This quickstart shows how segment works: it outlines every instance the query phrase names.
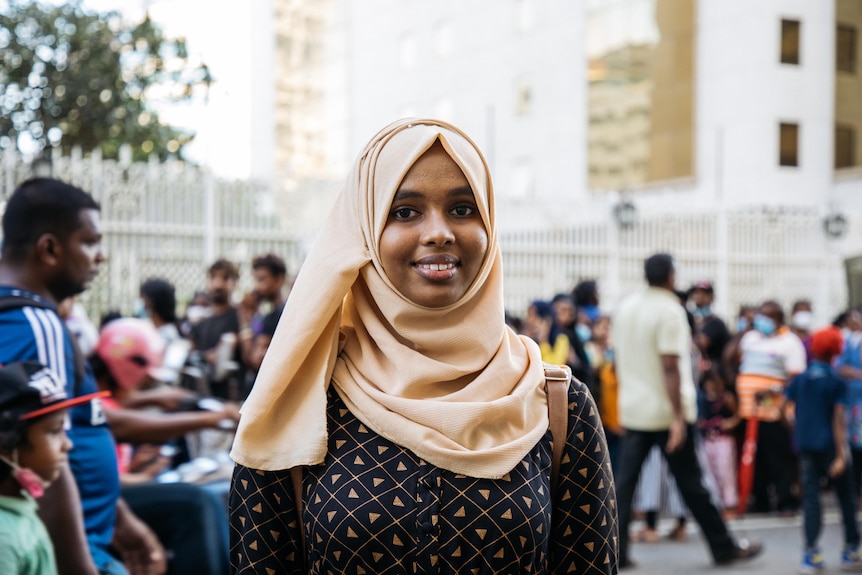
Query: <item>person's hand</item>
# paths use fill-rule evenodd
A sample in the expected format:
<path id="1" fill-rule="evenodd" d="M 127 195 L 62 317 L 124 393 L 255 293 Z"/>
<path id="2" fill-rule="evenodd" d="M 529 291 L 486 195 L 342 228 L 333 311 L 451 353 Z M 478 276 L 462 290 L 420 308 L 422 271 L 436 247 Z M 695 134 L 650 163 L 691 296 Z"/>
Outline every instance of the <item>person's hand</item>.
<path id="1" fill-rule="evenodd" d="M 253 318 L 259 306 L 260 299 L 256 293 L 252 291 L 245 294 L 239 304 L 237 310 L 239 323 L 241 327 L 249 324 Z"/>
<path id="2" fill-rule="evenodd" d="M 141 444 L 136 449 L 129 466 L 129 471 L 133 473 L 144 475 L 151 478 L 155 478 L 163 471 L 168 468 L 171 462 L 171 458 L 161 454 L 162 445 L 152 444 Z"/>
<path id="3" fill-rule="evenodd" d="M 828 472 L 829 477 L 833 479 L 842 476 L 846 469 L 846 459 L 839 454 L 832 462 L 829 467 Z"/>
<path id="4" fill-rule="evenodd" d="M 124 564 L 131 575 L 164 575 L 167 570 L 167 564 L 165 551 L 155 534 L 145 523 L 135 516 L 122 500 L 119 500 L 117 506 L 117 519 L 112 544 L 119 552 Z"/>
<path id="5" fill-rule="evenodd" d="M 685 420 L 681 418 L 675 418 L 669 430 L 668 440 L 665 447 L 666 453 L 673 453 L 681 449 L 685 442 L 687 433 Z"/>
<path id="6" fill-rule="evenodd" d="M 239 422 L 240 416 L 240 407 L 238 403 L 232 402 L 225 402 L 222 410 L 222 414 L 224 418 L 230 419 L 236 422 Z"/>

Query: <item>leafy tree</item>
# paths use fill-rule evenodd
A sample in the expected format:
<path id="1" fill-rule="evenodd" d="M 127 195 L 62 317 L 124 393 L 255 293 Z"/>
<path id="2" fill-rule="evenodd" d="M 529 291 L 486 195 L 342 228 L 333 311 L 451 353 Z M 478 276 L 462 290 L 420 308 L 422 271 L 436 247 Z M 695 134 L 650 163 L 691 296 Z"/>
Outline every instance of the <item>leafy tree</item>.
<path id="1" fill-rule="evenodd" d="M 174 101 L 191 97 L 197 87 L 208 87 L 211 78 L 205 65 L 190 66 L 184 39 L 167 39 L 148 16 L 139 24 L 127 24 L 117 12 L 97 13 L 85 10 L 77 0 L 60 6 L 20 0 L 0 1 L 0 150 L 17 148 L 36 152 L 50 146 L 61 146 L 65 152 L 78 145 L 87 152 L 99 147 L 106 158 L 117 158 L 120 145 L 131 144 L 134 160 L 142 160 L 155 153 L 163 160 L 170 153 L 178 154 L 193 135 L 160 123 L 158 115 L 147 102 Z"/>

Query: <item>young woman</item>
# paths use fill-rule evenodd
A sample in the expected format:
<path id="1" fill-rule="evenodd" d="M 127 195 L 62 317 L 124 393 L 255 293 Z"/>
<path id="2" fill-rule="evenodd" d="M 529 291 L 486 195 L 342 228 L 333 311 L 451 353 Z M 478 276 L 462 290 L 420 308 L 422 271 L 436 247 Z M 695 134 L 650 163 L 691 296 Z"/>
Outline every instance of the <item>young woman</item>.
<path id="1" fill-rule="evenodd" d="M 568 437 L 556 486 L 550 484 L 551 444 L 544 372 L 538 344 L 513 332 L 504 322 L 501 255 L 495 225 L 493 193 L 488 166 L 474 143 L 457 128 L 438 120 L 398 120 L 377 134 L 360 155 L 331 214 L 298 277 L 242 415 L 232 455 L 237 463 L 231 492 L 232 563 L 236 573 L 471 573 L 617 572 L 615 493 L 601 424 L 586 388 L 577 382 L 569 388 Z M 301 468 L 301 502 L 295 498 L 290 468 Z"/>

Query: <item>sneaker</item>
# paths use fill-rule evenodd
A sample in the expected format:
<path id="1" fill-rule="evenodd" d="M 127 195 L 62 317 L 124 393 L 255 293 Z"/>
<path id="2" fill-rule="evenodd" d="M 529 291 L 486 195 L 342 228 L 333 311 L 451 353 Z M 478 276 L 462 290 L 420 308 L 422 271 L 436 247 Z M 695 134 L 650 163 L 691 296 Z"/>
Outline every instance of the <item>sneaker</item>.
<path id="1" fill-rule="evenodd" d="M 814 548 L 804 552 L 799 571 L 802 574 L 820 573 L 824 568 L 824 561 L 820 549 Z"/>
<path id="2" fill-rule="evenodd" d="M 854 545 L 846 545 L 842 551 L 841 568 L 844 571 L 862 571 L 862 552 L 858 543 Z"/>

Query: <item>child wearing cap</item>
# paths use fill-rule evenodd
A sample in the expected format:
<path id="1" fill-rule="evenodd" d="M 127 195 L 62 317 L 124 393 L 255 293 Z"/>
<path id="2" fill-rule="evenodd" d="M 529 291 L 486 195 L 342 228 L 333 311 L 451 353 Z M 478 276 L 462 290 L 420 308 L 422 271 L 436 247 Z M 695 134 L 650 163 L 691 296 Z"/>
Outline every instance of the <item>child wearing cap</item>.
<path id="1" fill-rule="evenodd" d="M 849 455 L 845 437 L 844 405 L 847 394 L 847 384 L 832 372 L 830 363 L 841 351 L 843 342 L 840 330 L 832 325 L 814 333 L 811 337 L 812 360 L 807 370 L 793 378 L 786 389 L 787 399 L 795 405 L 795 435 L 800 454 L 802 480 L 804 520 L 803 524 L 805 545 L 800 569 L 800 573 L 817 573 L 824 569 L 824 561 L 817 545 L 821 530 L 820 480 L 827 475 L 832 479 L 835 492 L 840 504 L 844 530 L 844 546 L 841 559 L 842 570 L 862 571 L 862 557 L 858 525 L 855 517 L 856 505 L 852 476 L 848 468 Z"/>
<path id="2" fill-rule="evenodd" d="M 65 431 L 67 407 L 92 400 L 98 393 L 68 400 L 63 383 L 59 382 L 50 370 L 35 362 L 17 362 L 0 368 L 0 573 L 6 575 L 25 574 L 30 575 L 53 574 L 57 572 L 52 544 L 47 532 L 37 514 L 36 498 L 41 496 L 47 486 L 59 476 L 62 466 L 67 465 L 67 454 L 73 447 Z"/>

